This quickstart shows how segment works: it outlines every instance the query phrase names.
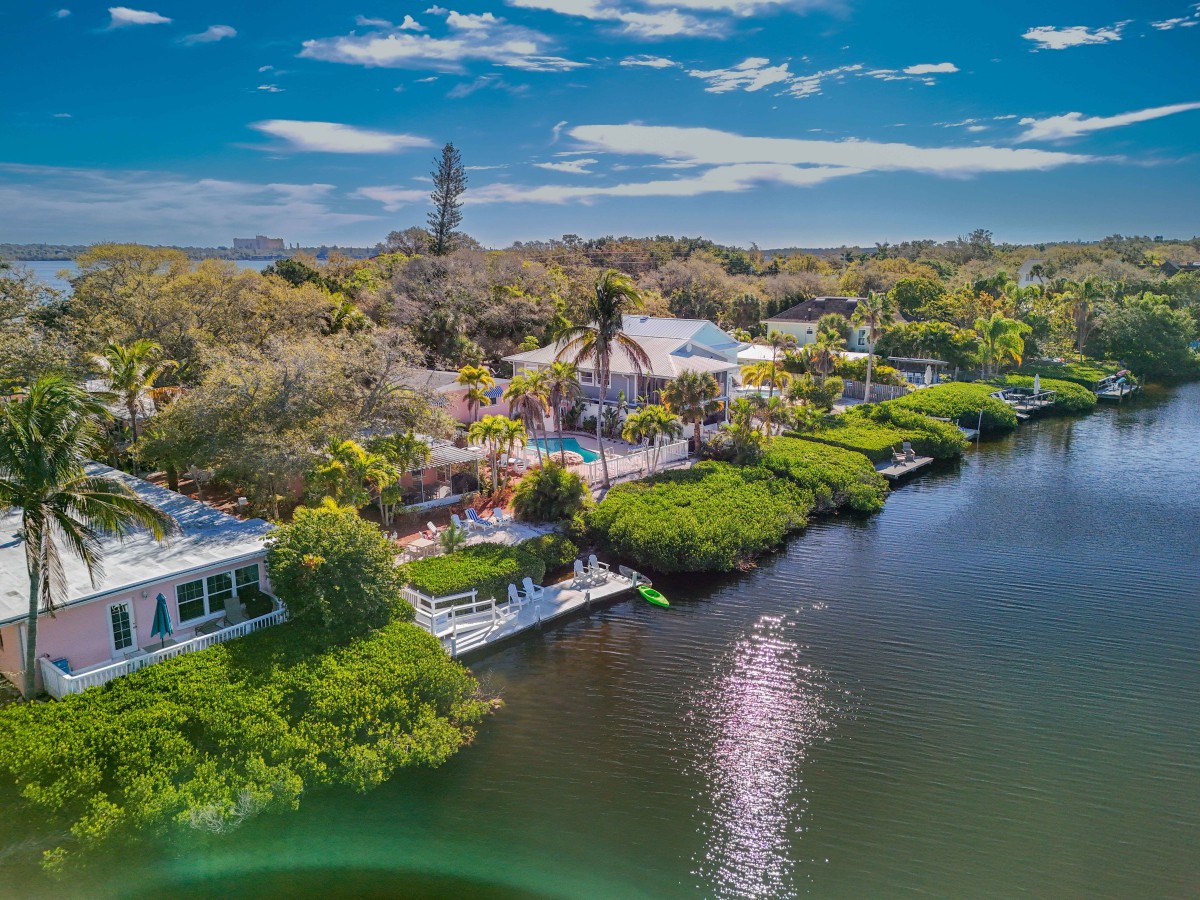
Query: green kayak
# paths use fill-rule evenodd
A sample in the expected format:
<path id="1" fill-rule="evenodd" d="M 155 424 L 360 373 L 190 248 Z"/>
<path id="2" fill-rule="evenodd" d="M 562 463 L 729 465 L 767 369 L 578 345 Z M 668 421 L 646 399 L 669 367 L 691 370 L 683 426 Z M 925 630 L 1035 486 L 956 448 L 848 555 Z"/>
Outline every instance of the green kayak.
<path id="1" fill-rule="evenodd" d="M 645 585 L 640 585 L 637 589 L 641 596 L 649 603 L 662 607 L 669 607 L 669 601 L 660 592 L 649 586 Z"/>

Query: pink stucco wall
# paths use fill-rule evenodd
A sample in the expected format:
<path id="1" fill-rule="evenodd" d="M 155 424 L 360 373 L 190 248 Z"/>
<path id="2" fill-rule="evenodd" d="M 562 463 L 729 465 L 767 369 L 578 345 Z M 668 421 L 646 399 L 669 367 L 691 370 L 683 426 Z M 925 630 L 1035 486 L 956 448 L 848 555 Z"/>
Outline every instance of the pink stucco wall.
<path id="1" fill-rule="evenodd" d="M 177 585 L 257 563 L 260 569 L 260 586 L 267 588 L 263 554 L 237 563 L 224 563 L 208 567 L 174 578 L 142 585 L 125 592 L 115 592 L 97 600 L 58 610 L 54 617 L 45 614 L 39 618 L 36 654 L 52 659 L 66 657 L 74 671 L 123 657 L 112 653 L 109 605 L 115 602 L 132 600 L 135 646 L 144 649 L 155 649 L 161 639 L 151 635 L 158 593 L 166 597 L 174 628 L 173 638 L 177 641 L 192 638 L 194 626 L 206 620 L 200 619 L 181 624 L 175 589 Z M 17 683 L 24 668 L 20 655 L 22 624 L 14 623 L 3 628 L 4 649 L 0 653 L 0 673 Z"/>
<path id="2" fill-rule="evenodd" d="M 473 420 L 473 413 L 468 405 L 466 397 L 467 387 L 446 389 L 441 392 L 447 403 L 445 410 L 451 417 L 464 424 L 470 424 Z M 508 406 L 504 400 L 493 400 L 490 405 L 481 405 L 476 417 L 480 417 L 490 414 L 507 414 Z M 510 383 L 509 379 L 498 379 L 494 380 L 497 387 L 503 389 Z"/>

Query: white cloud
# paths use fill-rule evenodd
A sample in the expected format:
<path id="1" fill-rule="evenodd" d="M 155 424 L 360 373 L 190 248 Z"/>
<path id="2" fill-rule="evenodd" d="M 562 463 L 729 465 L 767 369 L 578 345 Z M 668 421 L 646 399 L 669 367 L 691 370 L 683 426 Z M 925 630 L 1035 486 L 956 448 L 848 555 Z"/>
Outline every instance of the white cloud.
<path id="1" fill-rule="evenodd" d="M 182 40 L 186 44 L 207 43 L 216 42 L 228 38 L 234 38 L 237 34 L 236 29 L 231 26 L 225 25 L 212 25 L 202 32 L 185 36 Z"/>
<path id="2" fill-rule="evenodd" d="M 799 98 L 822 94 L 824 82 L 831 79 L 842 81 L 848 73 L 856 73 L 863 69 L 862 64 L 852 64 L 805 75 L 795 76 L 785 89 L 784 93 Z"/>
<path id="3" fill-rule="evenodd" d="M 109 7 L 108 11 L 111 17 L 110 28 L 116 28 L 133 25 L 164 24 L 172 22 L 171 18 L 162 16 L 156 12 L 137 10 L 125 7 Z"/>
<path id="4" fill-rule="evenodd" d="M 627 57 L 621 60 L 619 65 L 625 67 L 643 67 L 657 69 L 671 68 L 681 66 L 676 61 L 663 57 L 648 55 L 636 55 Z"/>
<path id="5" fill-rule="evenodd" d="M 362 27 L 369 27 L 390 28 L 394 27 L 393 23 L 389 20 L 378 18 L 370 18 L 360 14 L 355 16 L 355 25 Z"/>
<path id="6" fill-rule="evenodd" d="M 672 37 L 688 37 L 711 36 L 718 33 L 719 25 L 715 22 L 702 20 L 673 8 L 668 10 L 632 10 L 613 5 L 607 5 L 596 0 L 509 0 L 510 5 L 525 8 L 542 10 L 599 21 L 617 23 L 616 33 L 650 39 Z M 670 4 L 675 7 L 686 4 Z"/>
<path id="7" fill-rule="evenodd" d="M 955 73 L 960 71 L 957 66 L 952 63 L 944 62 L 945 63 L 927 64 L 919 64 L 910 66 L 902 70 L 905 74 L 912 75 L 922 75 L 946 73 Z"/>
<path id="8" fill-rule="evenodd" d="M 793 77 L 786 62 L 772 67 L 767 58 L 751 57 L 730 68 L 705 71 L 699 70 L 688 70 L 687 75 L 709 82 L 704 91 L 712 93 L 724 93 L 736 90 L 753 92 L 774 84 L 791 81 Z"/>
<path id="9" fill-rule="evenodd" d="M 591 174 L 590 167 L 598 162 L 596 158 L 584 157 L 558 162 L 533 163 L 535 167 L 557 172 L 571 174 Z"/>
<path id="10" fill-rule="evenodd" d="M 1110 43 L 1121 40 L 1124 27 L 1130 23 L 1126 20 L 1108 26 L 1091 29 L 1084 26 L 1073 26 L 1065 27 L 1043 26 L 1031 28 L 1021 36 L 1037 44 L 1037 49 L 1061 50 L 1082 45 Z"/>
<path id="11" fill-rule="evenodd" d="M 262 84 L 257 87 L 258 92 L 259 91 L 270 93 L 277 93 L 282 92 L 285 90 L 274 84 Z"/>
<path id="12" fill-rule="evenodd" d="M 360 128 L 338 123 L 314 121 L 280 120 L 268 120 L 254 123 L 249 127 L 286 141 L 290 150 L 335 153 L 392 153 L 414 148 L 433 147 L 433 142 L 426 138 L 402 133 L 394 133 Z"/>
<path id="13" fill-rule="evenodd" d="M 425 32 L 427 28 L 418 23 L 412 16 L 406 14 L 402 22 L 398 27 L 402 30 L 408 30 L 420 32 Z"/>
<path id="14" fill-rule="evenodd" d="M 228 242 L 235 233 L 272 232 L 285 222 L 289 239 L 305 242 L 328 241 L 343 226 L 376 219 L 373 215 L 338 213 L 331 206 L 335 187 L 328 184 L 257 183 L 198 178 L 153 171 L 82 169 L 0 164 L 0 207 L 5 209 L 6 225 L 32 241 L 62 241 L 88 243 L 101 239 L 162 243 L 166 234 L 172 242 L 205 246 Z"/>
<path id="15" fill-rule="evenodd" d="M 1188 8 L 1192 11 L 1188 15 L 1157 21 L 1153 21 L 1149 24 L 1154 28 L 1161 31 L 1167 31 L 1182 27 L 1194 27 L 1200 23 L 1200 3 L 1195 3 Z"/>
<path id="16" fill-rule="evenodd" d="M 63 112 L 51 114 L 53 118 L 71 118 L 73 114 Z"/>
<path id="17" fill-rule="evenodd" d="M 521 94 L 528 91 L 528 85 L 512 85 L 493 73 L 493 74 L 482 75 L 470 82 L 461 83 L 452 88 L 446 95 L 449 99 L 457 99 L 464 98 L 484 89 L 502 90 L 512 94 Z"/>
<path id="18" fill-rule="evenodd" d="M 1119 127 L 1181 113 L 1200 109 L 1200 101 L 1144 109 L 1106 117 L 1085 117 L 1081 112 L 1072 112 L 1062 115 L 1039 119 L 1029 117 L 1020 119 L 1019 124 L 1027 126 L 1026 131 L 1017 138 L 1018 142 L 1060 140 L 1078 136 L 1095 131 Z"/>
<path id="19" fill-rule="evenodd" d="M 264 65 L 259 67 L 257 71 L 260 73 L 264 73 L 272 70 L 275 68 L 271 65 Z"/>
<path id="20" fill-rule="evenodd" d="M 438 76 L 431 76 L 427 77 L 416 79 L 416 83 L 432 83 L 438 81 Z"/>
<path id="21" fill-rule="evenodd" d="M 425 202 L 430 197 L 427 191 L 391 186 L 367 186 L 359 189 L 350 195 L 354 198 L 371 200 L 381 203 L 386 211 L 394 212 L 405 206 Z"/>
<path id="22" fill-rule="evenodd" d="M 532 71 L 564 71 L 581 67 L 586 64 L 546 54 L 552 40 L 543 34 L 508 22 L 491 14 L 464 14 L 431 6 L 429 13 L 445 16 L 448 34 L 438 39 L 427 34 L 415 34 L 404 28 L 304 41 L 300 57 L 370 67 L 424 69 L 446 72 L 463 72 L 467 61 L 480 60 L 502 66 Z"/>
<path id="23" fill-rule="evenodd" d="M 69 17 L 71 14 L 71 10 L 64 8 L 57 10 L 54 14 L 55 18 L 62 19 Z"/>

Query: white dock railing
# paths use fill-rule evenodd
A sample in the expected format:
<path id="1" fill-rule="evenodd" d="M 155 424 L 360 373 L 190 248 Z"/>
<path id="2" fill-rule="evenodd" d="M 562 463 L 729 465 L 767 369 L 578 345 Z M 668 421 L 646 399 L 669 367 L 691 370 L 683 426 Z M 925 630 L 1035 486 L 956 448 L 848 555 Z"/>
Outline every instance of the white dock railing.
<path id="1" fill-rule="evenodd" d="M 439 639 L 449 636 L 454 644 L 463 634 L 494 626 L 507 615 L 507 599 L 502 603 L 493 598 L 479 599 L 477 590 L 438 597 L 430 597 L 410 587 L 406 587 L 402 589 L 403 598 L 412 605 L 415 611 L 414 623 Z"/>
<path id="2" fill-rule="evenodd" d="M 71 674 L 65 673 L 45 657 L 40 659 L 42 679 L 46 692 L 56 699 L 105 684 L 116 678 L 127 675 L 154 664 L 183 654 L 195 652 L 283 622 L 287 617 L 286 609 L 280 608 L 265 615 L 245 621 L 206 635 L 199 636 L 177 644 L 87 671 Z"/>
<path id="3" fill-rule="evenodd" d="M 688 458 L 688 441 L 678 441 L 656 448 L 648 448 L 634 452 L 624 456 L 613 456 L 608 458 L 608 471 L 611 480 L 632 474 L 648 474 L 657 454 L 658 468 Z M 603 463 L 598 460 L 569 467 L 591 484 L 600 483 L 603 479 Z"/>

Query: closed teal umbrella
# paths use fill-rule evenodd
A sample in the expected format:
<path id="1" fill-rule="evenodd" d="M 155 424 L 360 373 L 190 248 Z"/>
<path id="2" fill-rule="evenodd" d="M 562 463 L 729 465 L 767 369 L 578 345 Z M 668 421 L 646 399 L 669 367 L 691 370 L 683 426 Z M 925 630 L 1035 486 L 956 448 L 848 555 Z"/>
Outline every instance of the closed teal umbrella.
<path id="1" fill-rule="evenodd" d="M 173 627 L 170 614 L 165 596 L 160 592 L 157 597 L 155 613 L 151 632 L 151 636 L 160 636 L 162 640 L 162 646 L 165 646 L 165 638 L 173 634 Z"/>

